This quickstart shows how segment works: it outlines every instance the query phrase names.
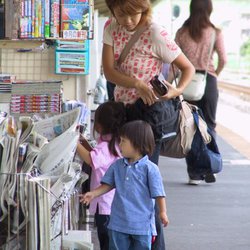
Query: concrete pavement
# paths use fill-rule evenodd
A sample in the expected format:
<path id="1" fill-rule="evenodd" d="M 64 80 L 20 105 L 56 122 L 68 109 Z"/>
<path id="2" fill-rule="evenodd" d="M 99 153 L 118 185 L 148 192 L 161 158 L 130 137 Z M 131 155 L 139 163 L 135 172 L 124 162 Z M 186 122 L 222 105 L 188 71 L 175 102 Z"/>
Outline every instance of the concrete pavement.
<path id="1" fill-rule="evenodd" d="M 250 113 L 246 108 L 250 104 L 230 99 L 232 97 L 221 93 L 217 116 L 218 124 L 217 130 L 219 135 L 217 139 L 219 148 L 223 157 L 223 170 L 217 177 L 217 182 L 213 184 L 207 184 L 204 182 L 197 186 L 192 186 L 187 184 L 188 178 L 184 159 L 177 159 L 162 157 L 160 158 L 159 167 L 162 175 L 167 196 L 167 204 L 170 223 L 168 227 L 164 229 L 166 245 L 166 250 L 250 250 L 250 142 L 249 131 Z M 98 242 L 95 229 L 92 233 L 95 246 L 95 250 L 99 249 Z M 238 110 L 242 106 L 245 110 Z"/>
<path id="2" fill-rule="evenodd" d="M 168 214 L 170 221 L 169 225 L 164 231 L 166 246 L 166 250 L 250 250 L 250 160 L 246 158 L 220 137 L 216 138 L 223 158 L 223 171 L 217 175 L 217 183 L 209 184 L 202 182 L 199 186 L 187 185 L 188 178 L 184 159 L 177 159 L 162 157 L 160 158 L 159 167 L 163 178 L 167 199 Z M 94 249 L 99 250 L 98 242 L 95 228 L 92 228 L 92 238 L 95 246 Z"/>
<path id="3" fill-rule="evenodd" d="M 159 166 L 162 174 L 167 195 L 167 204 L 170 223 L 168 227 L 164 229 L 167 250 L 250 250 L 250 188 L 250 161 L 234 149 L 221 138 L 219 136 L 218 141 L 220 150 L 223 156 L 223 161 L 224 165 L 223 170 L 217 177 L 217 182 L 213 184 L 206 184 L 205 182 L 197 186 L 187 185 L 188 176 L 187 175 L 185 162 L 182 158 L 181 160 L 162 157 L 160 160 Z"/>

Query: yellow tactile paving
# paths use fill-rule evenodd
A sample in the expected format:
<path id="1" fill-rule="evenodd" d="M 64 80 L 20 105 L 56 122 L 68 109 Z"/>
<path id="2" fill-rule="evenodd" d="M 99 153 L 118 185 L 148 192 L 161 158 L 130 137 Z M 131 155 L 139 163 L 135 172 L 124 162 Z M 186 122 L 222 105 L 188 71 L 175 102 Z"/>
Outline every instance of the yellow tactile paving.
<path id="1" fill-rule="evenodd" d="M 242 137 L 233 132 L 229 129 L 219 124 L 217 124 L 216 130 L 219 136 L 220 136 L 228 143 L 234 148 L 241 153 L 241 154 L 249 159 L 250 159 L 250 143 L 247 141 Z"/>

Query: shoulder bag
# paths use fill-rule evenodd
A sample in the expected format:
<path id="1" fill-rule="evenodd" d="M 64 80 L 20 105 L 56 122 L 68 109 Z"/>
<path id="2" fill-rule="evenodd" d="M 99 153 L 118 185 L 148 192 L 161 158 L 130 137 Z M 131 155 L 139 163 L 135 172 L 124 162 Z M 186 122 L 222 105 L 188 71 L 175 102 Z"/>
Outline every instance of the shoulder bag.
<path id="1" fill-rule="evenodd" d="M 161 152 L 160 154 L 163 156 L 175 158 L 185 158 L 191 149 L 192 144 L 194 136 L 196 132 L 196 127 L 193 115 L 194 112 L 198 112 L 198 107 L 194 105 L 190 104 L 184 100 L 182 95 L 181 95 L 175 99 L 179 99 L 179 113 L 177 129 L 176 136 L 168 138 L 163 137 L 162 141 Z M 206 144 L 210 142 L 211 138 L 207 131 L 207 125 L 200 115 L 198 115 L 199 123 L 199 129 L 201 133 L 203 139 Z M 172 68 L 174 77 L 174 84 L 177 86 L 176 76 L 172 64 Z"/>
<path id="2" fill-rule="evenodd" d="M 222 169 L 222 158 L 215 140 L 211 134 L 210 133 L 211 139 L 211 140 L 207 145 L 203 138 L 203 137 L 199 128 L 199 121 L 198 112 L 193 112 L 193 115 L 195 123 L 196 128 L 196 132 L 194 136 L 192 144 L 191 149 L 187 155 L 186 157 L 186 161 L 188 166 L 188 171 L 189 175 L 202 176 L 219 173 Z"/>
<path id="3" fill-rule="evenodd" d="M 216 34 L 215 30 L 212 34 L 211 39 L 210 49 L 209 52 L 208 59 L 205 72 L 199 72 L 199 71 L 195 73 L 191 81 L 188 86 L 187 86 L 183 92 L 183 96 L 185 100 L 190 101 L 196 101 L 200 100 L 203 96 L 205 91 L 206 83 L 207 72 L 214 45 Z"/>

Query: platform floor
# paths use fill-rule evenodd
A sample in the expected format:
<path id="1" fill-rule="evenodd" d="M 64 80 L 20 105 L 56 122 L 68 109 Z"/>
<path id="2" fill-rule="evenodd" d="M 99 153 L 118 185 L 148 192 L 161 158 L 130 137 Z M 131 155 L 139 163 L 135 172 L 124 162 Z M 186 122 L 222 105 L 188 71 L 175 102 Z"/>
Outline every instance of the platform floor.
<path id="1" fill-rule="evenodd" d="M 167 250 L 250 250 L 250 239 L 249 235 L 250 229 L 250 141 L 249 137 L 250 113 L 238 111 L 237 107 L 220 102 L 219 104 L 217 117 L 218 123 L 217 129 L 218 135 L 217 139 L 219 148 L 223 157 L 223 171 L 217 177 L 217 182 L 212 184 L 201 183 L 199 186 L 192 186 L 187 184 L 188 178 L 184 159 L 175 159 L 163 157 L 160 158 L 159 167 L 163 178 L 167 199 L 168 214 L 170 219 L 170 224 L 164 231 Z M 93 239 L 95 246 L 94 250 L 99 250 L 98 242 L 95 231 L 93 229 Z"/>

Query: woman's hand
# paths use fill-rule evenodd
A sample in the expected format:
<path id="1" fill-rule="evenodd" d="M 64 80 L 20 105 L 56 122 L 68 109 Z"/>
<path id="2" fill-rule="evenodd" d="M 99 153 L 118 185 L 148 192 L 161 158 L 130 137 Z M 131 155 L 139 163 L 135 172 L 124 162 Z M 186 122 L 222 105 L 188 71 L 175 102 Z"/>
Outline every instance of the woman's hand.
<path id="1" fill-rule="evenodd" d="M 147 84 L 142 81 L 140 81 L 138 80 L 135 85 L 135 86 L 137 90 L 139 95 L 145 104 L 151 105 L 155 103 L 158 99 L 158 98 L 154 92 Z"/>
<path id="2" fill-rule="evenodd" d="M 181 91 L 170 83 L 168 81 L 164 80 L 164 82 L 167 86 L 168 87 L 168 91 L 167 94 L 166 94 L 162 96 L 157 95 L 159 99 L 163 100 L 167 100 L 175 98 L 181 94 L 182 94 Z"/>

